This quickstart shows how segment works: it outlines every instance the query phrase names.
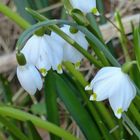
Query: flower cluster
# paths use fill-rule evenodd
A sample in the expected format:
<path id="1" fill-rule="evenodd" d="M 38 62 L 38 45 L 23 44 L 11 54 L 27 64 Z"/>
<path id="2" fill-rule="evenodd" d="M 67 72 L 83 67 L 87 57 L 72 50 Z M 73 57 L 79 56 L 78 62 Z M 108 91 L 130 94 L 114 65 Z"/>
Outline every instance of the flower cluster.
<path id="1" fill-rule="evenodd" d="M 112 67 L 105 67 L 100 70 L 99 71 L 89 85 L 85 87 L 85 90 L 93 90 L 93 94 L 90 96 L 90 100 L 101 101 L 107 99 L 108 99 L 112 109 L 113 109 L 114 113 L 117 118 L 121 118 L 122 113 L 127 110 L 131 102 L 134 98 L 136 94 L 136 89 L 134 85 L 127 74 L 124 73 L 121 69 L 122 68 Z"/>
<path id="2" fill-rule="evenodd" d="M 25 90 L 32 95 L 34 95 L 37 90 L 41 90 L 43 85 L 43 84 L 41 76 L 42 73 L 42 76 L 46 76 L 47 72 L 51 69 L 55 70 L 60 74 L 63 72 L 62 67 L 62 62 L 65 61 L 69 61 L 73 63 L 78 67 L 80 63 L 81 60 L 84 56 L 69 44 L 63 39 L 53 32 L 52 32 L 50 36 L 46 34 L 45 34 L 41 36 L 34 35 L 27 41 L 25 45 L 21 51 L 22 54 L 24 54 L 27 63 L 24 65 L 19 65 L 17 68 L 17 76 L 20 82 L 20 83 Z M 86 51 L 88 47 L 88 43 L 85 38 L 84 34 L 79 31 L 75 33 L 71 33 L 69 29 L 71 27 L 67 26 L 65 26 L 60 29 L 64 32 L 77 42 L 78 42 Z"/>

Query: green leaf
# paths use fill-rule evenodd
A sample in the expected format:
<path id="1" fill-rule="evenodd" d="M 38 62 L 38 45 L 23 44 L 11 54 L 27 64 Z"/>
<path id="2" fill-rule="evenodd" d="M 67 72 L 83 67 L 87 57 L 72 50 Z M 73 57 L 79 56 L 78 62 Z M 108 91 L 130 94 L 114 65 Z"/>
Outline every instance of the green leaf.
<path id="1" fill-rule="evenodd" d="M 137 62 L 139 70 L 140 72 L 140 33 L 138 28 L 137 27 L 134 31 L 134 49 Z"/>
<path id="2" fill-rule="evenodd" d="M 76 95 L 74 95 L 73 91 L 60 76 L 56 75 L 56 83 L 57 91 L 59 96 L 62 100 L 70 113 L 77 123 L 87 138 L 89 140 L 93 139 L 94 136 L 94 139 L 98 139 L 97 140 L 101 138 L 99 133 L 99 129 L 98 131 L 97 127 L 86 110 L 84 108 L 80 102 L 77 98 Z"/>
<path id="3" fill-rule="evenodd" d="M 54 134 L 58 136 L 63 138 L 65 140 L 78 140 L 77 138 L 65 130 L 60 127 L 59 127 L 54 124 L 47 121 L 45 121 L 34 115 L 28 113 L 24 111 L 21 111 L 21 110 L 6 106 L 2 105 L 0 105 L 0 114 L 4 116 L 10 117 L 21 121 L 30 121 L 37 127 L 41 128 Z M 24 140 L 26 140 L 25 138 Z"/>
<path id="4" fill-rule="evenodd" d="M 29 14 L 25 11 L 25 9 L 26 7 L 30 7 L 30 5 L 28 1 L 29 0 L 20 0 L 22 1 L 17 0 L 13 0 L 17 8 L 18 13 L 25 19 L 29 22 L 33 24 L 34 23 L 36 22 L 34 18 Z M 34 5 L 33 3 L 32 5 Z"/>
<path id="5" fill-rule="evenodd" d="M 47 120 L 59 126 L 60 125 L 59 118 L 59 113 L 57 103 L 56 87 L 55 84 L 55 77 L 52 71 L 49 71 L 49 72 L 46 77 L 45 79 L 44 88 L 45 99 L 45 103 L 47 114 Z M 50 134 L 51 139 L 54 140 L 60 140 L 60 138 L 52 134 Z"/>
<path id="6" fill-rule="evenodd" d="M 42 140 L 42 139 L 35 127 L 31 121 L 27 121 L 27 125 L 29 130 L 30 135 L 30 139 L 33 140 Z"/>
<path id="7" fill-rule="evenodd" d="M 0 75 L 0 88 L 2 89 L 4 97 L 5 102 L 10 103 L 12 103 L 12 91 L 9 84 L 8 80 L 1 74 Z"/>
<path id="8" fill-rule="evenodd" d="M 0 121 L 3 125 L 7 127 L 10 132 L 17 138 L 20 140 L 29 140 L 26 135 L 22 133 L 19 129 L 20 128 L 18 128 L 9 120 L 8 120 L 4 117 L 0 116 Z"/>

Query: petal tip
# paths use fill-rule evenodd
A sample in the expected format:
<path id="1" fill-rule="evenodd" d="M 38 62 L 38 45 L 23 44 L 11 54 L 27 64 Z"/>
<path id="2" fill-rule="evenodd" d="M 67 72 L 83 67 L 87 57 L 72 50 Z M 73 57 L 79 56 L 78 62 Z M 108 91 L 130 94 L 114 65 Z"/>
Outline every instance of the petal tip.
<path id="1" fill-rule="evenodd" d="M 90 84 L 85 87 L 85 91 L 92 90 L 92 88 Z"/>

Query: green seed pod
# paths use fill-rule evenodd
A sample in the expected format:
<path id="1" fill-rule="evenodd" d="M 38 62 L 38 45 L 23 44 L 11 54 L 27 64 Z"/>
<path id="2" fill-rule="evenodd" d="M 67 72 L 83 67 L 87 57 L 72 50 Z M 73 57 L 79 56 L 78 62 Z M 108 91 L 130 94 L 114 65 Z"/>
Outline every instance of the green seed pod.
<path id="1" fill-rule="evenodd" d="M 25 65 L 26 65 L 26 59 L 23 53 L 19 52 L 17 54 L 16 52 L 16 57 L 18 64 L 22 66 Z"/>
<path id="2" fill-rule="evenodd" d="M 80 25 L 87 26 L 89 25 L 89 23 L 84 14 L 78 9 L 73 9 L 70 14 L 71 14 L 71 15 L 76 22 Z"/>
<path id="3" fill-rule="evenodd" d="M 76 34 L 78 31 L 79 30 L 71 26 L 69 29 L 69 30 L 72 34 Z"/>
<path id="4" fill-rule="evenodd" d="M 45 29 L 46 28 L 42 27 L 36 31 L 35 32 L 34 34 L 38 36 L 43 36 L 45 33 Z"/>

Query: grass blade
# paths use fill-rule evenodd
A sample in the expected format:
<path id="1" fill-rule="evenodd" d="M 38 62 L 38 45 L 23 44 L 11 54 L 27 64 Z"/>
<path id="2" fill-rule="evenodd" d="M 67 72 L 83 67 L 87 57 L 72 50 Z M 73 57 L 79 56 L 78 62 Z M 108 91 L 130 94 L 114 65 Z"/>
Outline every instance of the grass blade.
<path id="1" fill-rule="evenodd" d="M 81 104 L 77 98 L 76 95 L 74 95 L 73 91 L 60 76 L 56 75 L 56 85 L 58 94 L 61 99 L 62 99 L 68 110 L 71 114 L 80 127 L 83 132 L 87 138 L 88 140 L 93 139 L 94 136 L 95 139 L 99 139 L 101 138 L 99 132 L 99 130 L 98 130 L 96 125 L 95 124 L 92 120 L 89 114 L 88 113 Z"/>

